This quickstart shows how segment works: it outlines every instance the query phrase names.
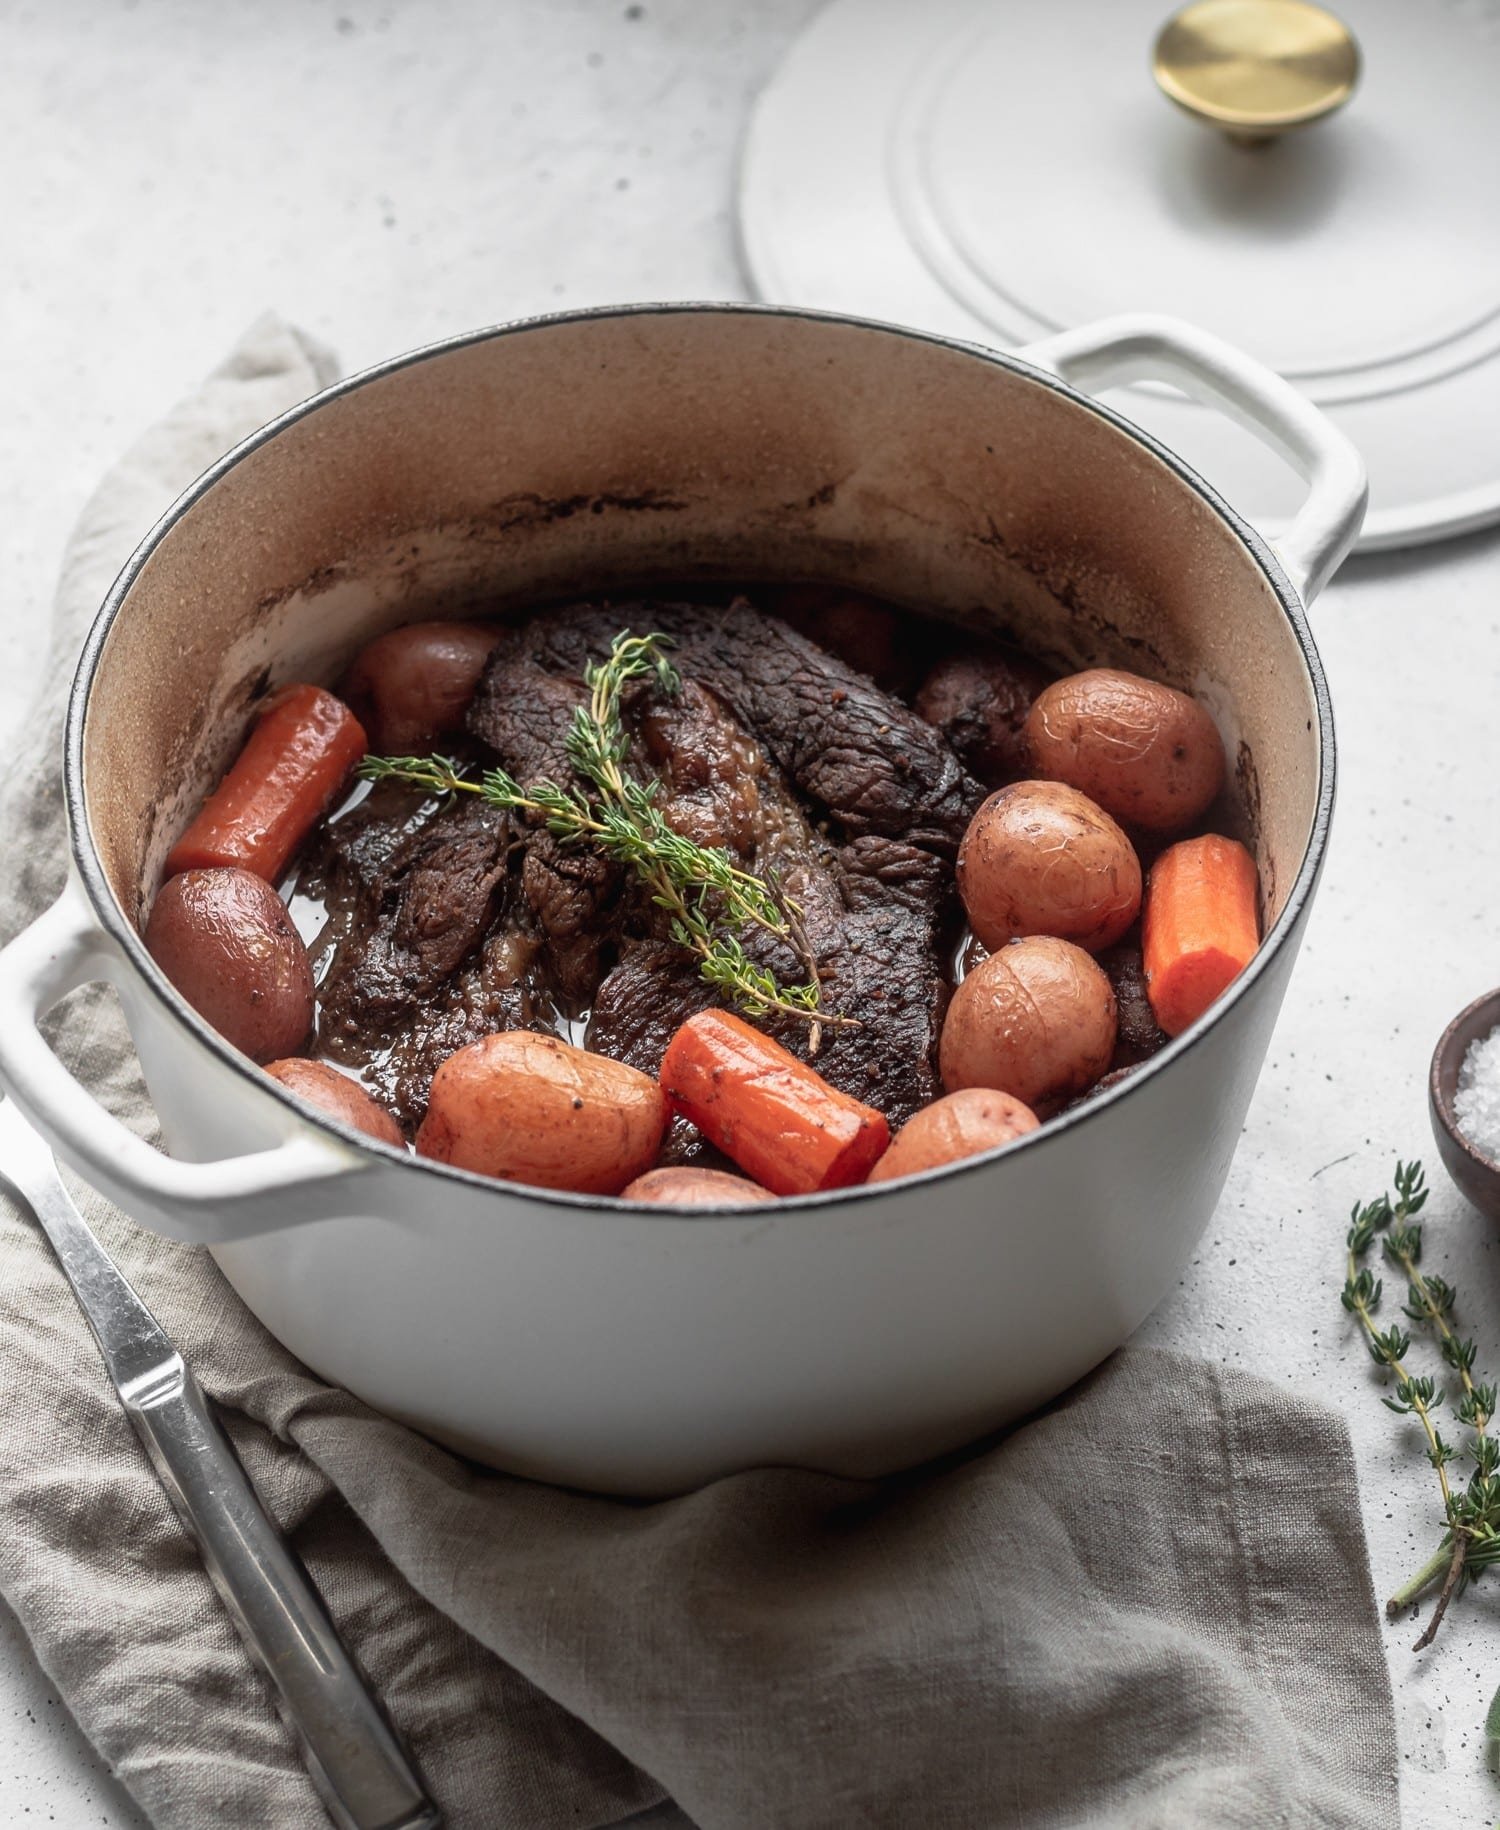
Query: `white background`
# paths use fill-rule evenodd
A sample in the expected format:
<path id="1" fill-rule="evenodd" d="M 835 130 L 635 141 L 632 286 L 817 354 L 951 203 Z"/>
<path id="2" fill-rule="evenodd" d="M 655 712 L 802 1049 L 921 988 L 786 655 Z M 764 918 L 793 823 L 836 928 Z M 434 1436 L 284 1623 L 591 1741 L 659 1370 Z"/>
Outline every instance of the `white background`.
<path id="1" fill-rule="evenodd" d="M 430 339 L 523 313 L 624 299 L 744 296 L 732 222 L 734 157 L 747 105 L 815 0 L 500 0 L 409 5 L 268 0 L 213 7 L 161 0 L 0 3 L 0 720 L 17 721 L 40 656 L 55 570 L 68 530 L 101 471 L 269 305 L 296 319 L 356 367 Z M 1184 1285 L 1149 1325 L 1146 1336 L 1315 1390 L 1344 1411 L 1354 1432 L 1377 1590 L 1385 1594 L 1436 1545 L 1432 1481 L 1405 1425 L 1385 1412 L 1337 1301 L 1343 1221 L 1352 1200 L 1378 1191 L 1395 1155 L 1424 1154 L 1438 1184 L 1428 1227 L 1430 1261 L 1453 1279 L 1491 1375 L 1500 1373 L 1500 1293 L 1493 1231 L 1444 1184 L 1429 1143 L 1423 1081 L 1432 1044 L 1449 1014 L 1500 979 L 1500 788 L 1493 705 L 1500 680 L 1500 537 L 1484 535 L 1417 555 L 1349 564 L 1314 617 L 1339 713 L 1341 790 L 1332 861 L 1226 1197 Z M 1484 1771 L 1480 1721 L 1500 1677 L 1497 1584 L 1464 1597 L 1435 1648 L 1414 1658 L 1408 1622 L 1385 1628 L 1401 1727 L 1406 1824 L 1417 1830 L 1500 1818 L 1500 1784 Z M 9 1619 L 0 1610 L 0 1825 L 135 1826 L 141 1822 L 77 1734 Z"/>

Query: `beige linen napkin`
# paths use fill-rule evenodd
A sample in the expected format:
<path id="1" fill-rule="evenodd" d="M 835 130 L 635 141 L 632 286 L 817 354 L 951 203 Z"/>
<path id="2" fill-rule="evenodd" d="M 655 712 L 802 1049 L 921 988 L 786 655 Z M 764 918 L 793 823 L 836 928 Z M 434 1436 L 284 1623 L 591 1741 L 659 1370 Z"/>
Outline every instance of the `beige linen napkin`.
<path id="1" fill-rule="evenodd" d="M 1318 1827 L 1379 1830 L 1397 1824 L 1394 1729 L 1346 1432 L 1334 1413 L 1257 1379 L 1157 1351 L 1125 1351 L 1035 1423 L 942 1466 L 878 1485 L 781 1470 L 741 1475 L 674 1502 L 636 1506 L 521 1483 L 468 1465 L 310 1376 L 247 1315 L 205 1254 L 156 1239 L 83 1191 L 83 1209 L 217 1399 L 248 1467 L 404 1732 L 454 1830 L 586 1830 L 673 1795 L 704 1830 L 844 1830 L 851 1826 Z M 0 1586 L 81 1725 L 159 1826 L 294 1829 L 324 1822 L 289 1740 L 121 1415 L 80 1315 L 43 1245 L 8 1202 L 0 1215 Z M 54 656 L 4 802 L 0 933 L 9 936 L 56 891 L 65 867 L 57 770 L 62 693 L 85 627 L 129 547 L 176 491 L 231 442 L 327 379 L 327 363 L 291 329 L 269 318 L 254 328 L 220 371 L 128 457 L 89 505 L 62 569 Z M 112 1107 L 149 1135 L 151 1118 L 114 1005 L 96 991 L 73 998 L 57 1025 L 58 1047 Z"/>

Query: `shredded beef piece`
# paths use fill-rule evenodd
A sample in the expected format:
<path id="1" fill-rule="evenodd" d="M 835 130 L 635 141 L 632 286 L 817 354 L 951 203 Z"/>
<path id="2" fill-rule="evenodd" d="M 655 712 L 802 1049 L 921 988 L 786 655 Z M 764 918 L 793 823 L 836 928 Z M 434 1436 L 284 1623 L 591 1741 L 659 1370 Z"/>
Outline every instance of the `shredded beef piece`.
<path id="1" fill-rule="evenodd" d="M 517 648 L 537 666 L 580 678 L 587 660 L 603 656 L 618 629 L 663 633 L 675 643 L 672 658 L 683 674 L 710 688 L 750 731 L 796 787 L 852 837 L 871 832 L 894 836 L 947 857 L 955 853 L 969 817 L 984 795 L 938 732 L 848 664 L 823 651 L 781 622 L 738 598 L 727 607 L 633 602 L 616 605 L 575 605 L 534 618 L 517 633 Z M 470 713 L 469 729 L 504 753 L 504 724 L 496 715 L 487 689 L 504 667 L 498 650 Z"/>
<path id="2" fill-rule="evenodd" d="M 726 607 L 647 603 L 575 606 L 537 616 L 517 632 L 509 658 L 497 653 L 469 716 L 471 734 L 501 750 L 514 743 L 513 681 L 495 679 L 508 665 L 567 679 L 575 703 L 587 662 L 601 657 L 620 628 L 666 635 L 685 687 L 676 700 L 643 693 L 631 703 L 643 758 L 663 780 L 663 808 L 670 822 L 703 843 L 722 845 L 747 869 L 773 873 L 796 903 L 828 1011 L 853 1018 L 858 1026 L 825 1025 L 816 1065 L 832 1083 L 877 1105 L 897 1124 L 937 1094 L 936 1047 L 947 990 L 940 955 L 952 918 L 951 857 L 983 789 L 963 772 L 943 737 L 851 667 L 740 599 Z M 637 919 L 593 1000 L 589 1045 L 654 1073 L 673 1030 L 688 1016 L 718 1000 L 650 912 Z M 747 952 L 785 984 L 804 982 L 809 965 L 800 953 L 761 933 L 746 936 Z M 800 1056 L 810 1051 L 809 1027 L 793 1018 L 772 1018 L 763 1026 Z"/>
<path id="3" fill-rule="evenodd" d="M 1105 971 L 1115 992 L 1118 1010 L 1118 1032 L 1112 1067 L 1117 1070 L 1138 1064 L 1163 1048 L 1169 1040 L 1158 1025 L 1147 994 L 1142 955 L 1138 946 L 1119 945 L 1099 953 L 1098 962 Z"/>
<path id="4" fill-rule="evenodd" d="M 1050 682 L 1052 676 L 1016 651 L 998 646 L 971 646 L 936 663 L 914 700 L 916 712 L 941 732 L 967 769 L 990 790 L 1027 774 L 1030 766 L 1022 728 L 1033 701 Z"/>
<path id="5" fill-rule="evenodd" d="M 399 1011 L 439 989 L 480 943 L 496 912 L 512 828 L 508 815 L 473 798 L 434 813 L 394 843 L 379 869 L 363 872 L 355 884 L 355 920 L 363 926 L 362 946 L 341 946 L 319 988 L 325 1031 L 355 1030 L 385 1010 Z"/>
<path id="6" fill-rule="evenodd" d="M 980 790 L 940 735 L 858 672 L 741 601 L 726 605 L 587 605 L 539 614 L 500 638 L 469 712 L 480 763 L 494 759 L 525 786 L 544 779 L 578 789 L 565 744 L 589 661 L 603 658 L 620 629 L 667 635 L 683 687 L 672 697 L 643 682 L 625 694 L 629 771 L 658 785 L 658 804 L 671 827 L 774 883 L 797 908 L 795 944 L 753 928 L 742 937 L 749 956 L 789 987 L 817 972 L 829 1021 L 824 1024 L 815 1064 L 831 1083 L 879 1107 L 895 1125 L 939 1093 L 935 1054 L 947 989 L 941 959 L 957 928 L 950 862 Z M 539 823 L 468 799 L 441 811 L 413 791 L 383 788 L 327 830 L 311 875 L 328 889 L 331 957 L 321 986 L 320 1048 L 332 1058 L 361 1065 L 364 1079 L 410 1129 L 424 1114 L 432 1072 L 457 1048 L 497 1030 L 588 1019 L 588 1046 L 654 1073 L 672 1033 L 687 1016 L 719 1000 L 637 876 L 587 846 L 562 843 Z M 790 1016 L 764 1026 L 798 1056 L 811 1054 L 810 1026 Z M 668 1161 L 707 1160 L 692 1139 L 673 1134 Z"/>
<path id="7" fill-rule="evenodd" d="M 585 698 L 581 668 L 576 677 L 547 671 L 528 657 L 524 628 L 507 632 L 495 648 L 470 713 L 471 725 L 517 781 L 526 786 L 545 779 L 564 786 L 575 780 L 565 741 L 576 708 Z M 620 893 L 623 872 L 592 849 L 564 844 L 533 821 L 522 874 L 522 891 L 547 949 L 547 964 L 566 1004 L 582 1008 L 597 981 L 613 903 Z"/>
<path id="8" fill-rule="evenodd" d="M 508 815 L 473 798 L 436 811 L 418 794 L 392 786 L 328 827 L 313 869 L 324 884 L 335 916 L 319 990 L 318 1042 L 321 1053 L 350 1065 L 372 1064 L 366 1080 L 409 1123 L 425 1109 L 426 1083 L 448 1051 L 443 1039 L 452 1032 L 456 977 L 478 951 L 501 910 L 513 826 Z M 406 1088 L 408 1078 L 420 1083 L 419 1098 Z M 499 1009 L 486 993 L 487 1016 Z"/>

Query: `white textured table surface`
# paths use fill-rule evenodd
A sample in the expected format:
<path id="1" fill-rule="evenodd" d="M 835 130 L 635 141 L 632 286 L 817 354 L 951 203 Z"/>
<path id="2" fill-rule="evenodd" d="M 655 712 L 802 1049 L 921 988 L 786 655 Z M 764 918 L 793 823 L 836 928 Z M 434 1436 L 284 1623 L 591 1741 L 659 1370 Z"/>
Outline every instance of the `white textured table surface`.
<path id="1" fill-rule="evenodd" d="M 165 0 L 65 0 L 25 7 L 0 0 L 0 171 L 5 172 L 0 385 L 1 725 L 15 723 L 40 654 L 53 575 L 66 533 L 100 471 L 269 304 L 300 321 L 357 366 L 440 335 L 535 310 L 629 298 L 742 295 L 730 206 L 735 145 L 748 100 L 815 0 L 620 0 L 298 6 L 266 0 L 213 9 Z M 1439 1175 L 1428 1139 L 1423 1080 L 1432 1041 L 1453 1009 L 1500 979 L 1500 943 L 1491 912 L 1500 871 L 1500 784 L 1492 703 L 1500 671 L 1500 537 L 1484 536 L 1423 554 L 1348 567 L 1314 618 L 1334 691 L 1342 739 L 1340 808 L 1326 882 L 1227 1194 L 1184 1286 L 1147 1327 L 1149 1338 L 1308 1385 L 1344 1409 L 1355 1433 L 1377 1589 L 1387 1591 L 1435 1544 L 1430 1477 L 1399 1422 L 1382 1409 L 1336 1299 L 1340 1240 L 1349 1203 L 1378 1189 L 1396 1153 L 1426 1155 L 1438 1184 L 1428 1231 L 1431 1260 L 1456 1280 L 1490 1366 L 1500 1366 L 1500 1251 Z M 1405 1622 L 1386 1631 L 1404 1750 L 1403 1796 L 1409 1830 L 1495 1822 L 1500 1786 L 1484 1772 L 1479 1720 L 1500 1677 L 1499 1586 L 1466 1596 L 1434 1649 L 1414 1658 Z M 73 1728 L 8 1619 L 0 1615 L 0 1825 L 135 1826 L 141 1822 Z"/>

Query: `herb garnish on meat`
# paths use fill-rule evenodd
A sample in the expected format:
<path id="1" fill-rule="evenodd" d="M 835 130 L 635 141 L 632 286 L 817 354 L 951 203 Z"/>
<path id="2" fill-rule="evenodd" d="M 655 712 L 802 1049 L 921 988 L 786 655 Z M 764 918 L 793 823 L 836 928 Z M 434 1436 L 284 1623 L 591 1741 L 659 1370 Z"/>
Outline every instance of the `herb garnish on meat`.
<path id="1" fill-rule="evenodd" d="M 607 660 L 585 667 L 588 704 L 577 706 L 566 743 L 568 758 L 595 795 L 545 779 L 523 786 L 503 768 L 488 770 L 475 782 L 449 757 L 367 757 L 358 771 L 366 780 L 398 780 L 437 794 L 476 793 L 492 805 L 538 816 L 554 836 L 567 843 L 588 843 L 635 871 L 656 905 L 668 913 L 671 940 L 698 959 L 700 975 L 748 1017 L 784 1014 L 809 1024 L 811 1052 L 816 1052 L 823 1027 L 854 1026 L 854 1019 L 824 1012 L 815 961 L 801 926 L 799 907 L 770 873 L 760 876 L 737 867 L 723 848 L 698 845 L 669 826 L 656 803 L 660 783 L 638 781 L 624 772 L 629 746 L 621 715 L 622 692 L 632 681 L 647 680 L 669 697 L 680 692 L 681 680 L 665 653 L 670 639 L 656 634 L 636 636 L 625 630 L 614 637 Z M 759 928 L 793 949 L 808 965 L 806 982 L 786 987 L 748 956 L 739 936 L 749 927 Z"/>

